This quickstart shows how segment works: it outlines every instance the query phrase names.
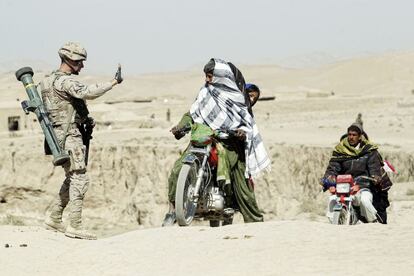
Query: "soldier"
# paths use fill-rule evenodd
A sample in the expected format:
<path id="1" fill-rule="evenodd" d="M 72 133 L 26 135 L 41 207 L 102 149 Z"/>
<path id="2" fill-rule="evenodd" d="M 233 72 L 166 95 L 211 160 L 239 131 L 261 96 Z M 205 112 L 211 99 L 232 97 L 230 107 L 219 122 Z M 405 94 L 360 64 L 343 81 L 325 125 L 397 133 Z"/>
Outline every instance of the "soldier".
<path id="1" fill-rule="evenodd" d="M 83 145 L 86 137 L 82 137 L 82 129 L 86 123 L 86 128 L 92 128 L 95 124 L 88 111 L 85 100 L 98 98 L 123 81 L 119 67 L 113 80 L 101 84 L 85 85 L 76 80 L 73 75 L 78 75 L 83 67 L 87 57 L 87 52 L 79 43 L 69 42 L 61 47 L 58 52 L 61 59 L 60 68 L 49 75 L 39 84 L 44 104 L 48 112 L 48 116 L 52 124 L 61 148 L 69 153 L 70 161 L 63 165 L 66 177 L 60 189 L 59 195 L 49 209 L 45 224 L 49 228 L 65 233 L 67 237 L 85 239 L 96 239 L 95 235 L 83 230 L 81 215 L 84 196 L 88 188 L 89 180 L 86 167 L 88 149 Z M 62 221 L 62 213 L 69 202 L 69 223 L 66 228 Z"/>

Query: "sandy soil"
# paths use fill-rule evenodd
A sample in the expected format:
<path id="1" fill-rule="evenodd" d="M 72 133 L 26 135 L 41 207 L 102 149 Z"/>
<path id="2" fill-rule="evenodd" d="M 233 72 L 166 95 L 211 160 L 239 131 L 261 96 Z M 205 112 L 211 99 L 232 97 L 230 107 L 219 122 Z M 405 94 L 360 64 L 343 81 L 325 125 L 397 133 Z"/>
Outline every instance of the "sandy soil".
<path id="1" fill-rule="evenodd" d="M 217 228 L 198 226 L 183 228 L 175 227 L 140 230 L 94 241 L 71 240 L 61 234 L 34 227 L 0 226 L 0 263 L 3 275 L 212 275 L 345 275 L 409 275 L 414 273 L 414 252 L 412 245 L 414 234 L 412 227 L 414 220 L 412 214 L 414 205 L 412 201 L 394 203 L 391 224 L 387 225 L 373 224 L 360 224 L 353 226 L 336 226 L 321 222 L 303 220 L 289 221 L 272 221 L 263 223 L 234 225 Z"/>
<path id="2" fill-rule="evenodd" d="M 66 238 L 62 234 L 31 226 L 0 226 L 0 265 L 2 269 L 2 275 L 196 275 L 253 275 L 368 275 L 409 275 L 414 273 L 414 252 L 412 245 L 414 234 L 412 230 L 414 205 L 414 194 L 408 192 L 414 183 L 399 183 L 391 193 L 390 224 L 386 225 L 374 224 L 358 224 L 354 226 L 336 226 L 328 224 L 322 217 L 312 221 L 305 218 L 294 220 L 282 220 L 251 224 L 239 224 L 217 228 L 212 228 L 203 226 L 158 228 L 132 231 L 127 233 L 93 241 L 74 240 Z"/>

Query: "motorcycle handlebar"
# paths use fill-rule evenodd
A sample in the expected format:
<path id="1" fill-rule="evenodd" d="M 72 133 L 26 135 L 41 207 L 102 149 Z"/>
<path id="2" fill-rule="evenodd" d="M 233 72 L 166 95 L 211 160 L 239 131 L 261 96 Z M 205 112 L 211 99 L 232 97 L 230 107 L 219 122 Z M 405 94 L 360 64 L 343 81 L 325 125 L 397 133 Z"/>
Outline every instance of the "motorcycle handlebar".
<path id="1" fill-rule="evenodd" d="M 186 125 L 185 127 L 179 130 L 179 132 L 186 134 L 191 130 L 191 125 Z"/>
<path id="2" fill-rule="evenodd" d="M 356 178 L 359 179 L 357 178 L 362 179 L 374 182 L 376 181 L 376 179 L 372 177 L 365 176 L 361 176 Z"/>
<path id="3" fill-rule="evenodd" d="M 218 138 L 219 139 L 227 139 L 232 138 L 237 136 L 237 131 L 233 130 L 229 130 L 219 129 L 217 131 L 216 129 L 214 136 Z M 185 136 L 188 132 L 190 132 L 192 128 L 191 125 L 186 125 L 186 126 L 182 128 L 177 131 L 177 136 L 181 137 Z"/>
<path id="4" fill-rule="evenodd" d="M 375 183 L 376 181 L 376 179 L 372 177 L 366 176 L 360 176 L 356 177 L 354 182 L 358 184 L 358 183 L 365 182 L 370 182 Z"/>
<path id="5" fill-rule="evenodd" d="M 236 137 L 236 131 L 232 130 L 217 130 L 215 136 L 218 138 L 223 140 L 228 139 L 235 137 Z"/>
<path id="6" fill-rule="evenodd" d="M 356 177 L 354 181 L 355 185 L 358 185 L 361 189 L 364 188 L 369 188 L 371 185 L 376 183 L 376 180 L 374 178 L 366 176 L 358 176 L 360 177 Z"/>

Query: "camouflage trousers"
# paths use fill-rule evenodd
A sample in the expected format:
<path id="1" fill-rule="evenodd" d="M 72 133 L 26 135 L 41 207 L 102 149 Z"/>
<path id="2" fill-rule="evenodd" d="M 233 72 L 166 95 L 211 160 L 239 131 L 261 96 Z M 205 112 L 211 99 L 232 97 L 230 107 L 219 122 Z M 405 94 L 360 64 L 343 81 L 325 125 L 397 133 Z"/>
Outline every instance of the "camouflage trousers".
<path id="1" fill-rule="evenodd" d="M 82 222 L 81 218 L 84 195 L 88 189 L 89 183 L 89 179 L 86 171 L 85 158 L 85 147 L 83 143 L 81 134 L 74 124 L 69 130 L 66 136 L 65 148 L 68 152 L 70 156 L 70 162 L 65 163 L 63 167 L 65 171 L 65 179 L 60 189 L 59 193 L 50 209 L 50 216 L 55 222 L 62 221 L 62 214 L 68 203 L 70 208 L 69 217 L 71 226 L 77 228 L 81 226 Z M 64 133 L 63 128 L 59 127 L 54 129 L 60 143 L 62 143 Z"/>

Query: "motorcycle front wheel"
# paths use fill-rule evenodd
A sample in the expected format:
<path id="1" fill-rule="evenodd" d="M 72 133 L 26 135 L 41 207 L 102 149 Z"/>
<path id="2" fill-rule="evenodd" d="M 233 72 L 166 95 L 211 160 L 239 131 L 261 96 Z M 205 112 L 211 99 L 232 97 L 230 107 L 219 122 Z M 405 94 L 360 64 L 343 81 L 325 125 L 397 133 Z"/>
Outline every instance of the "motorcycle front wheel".
<path id="1" fill-rule="evenodd" d="M 175 202 L 176 208 L 176 216 L 177 222 L 179 226 L 189 226 L 193 220 L 197 208 L 197 204 L 194 202 L 193 197 L 195 191 L 195 187 L 197 179 L 198 165 L 196 162 L 191 164 L 184 164 L 181 169 L 178 177 Z"/>
<path id="2" fill-rule="evenodd" d="M 339 225 L 345 225 L 347 222 L 348 211 L 347 210 L 344 206 L 341 210 L 334 211 L 333 217 L 332 224 Z"/>

